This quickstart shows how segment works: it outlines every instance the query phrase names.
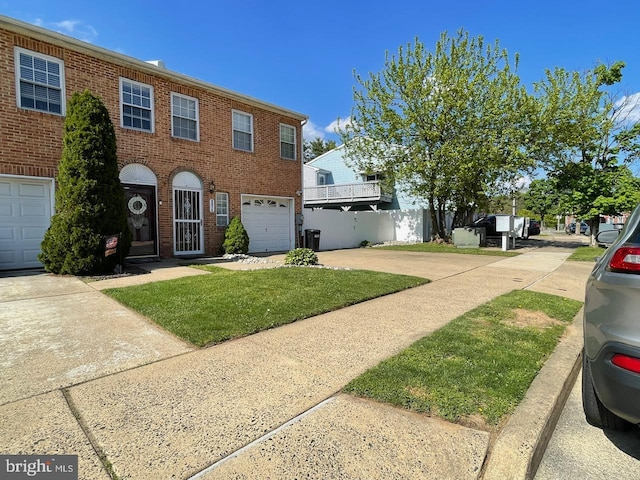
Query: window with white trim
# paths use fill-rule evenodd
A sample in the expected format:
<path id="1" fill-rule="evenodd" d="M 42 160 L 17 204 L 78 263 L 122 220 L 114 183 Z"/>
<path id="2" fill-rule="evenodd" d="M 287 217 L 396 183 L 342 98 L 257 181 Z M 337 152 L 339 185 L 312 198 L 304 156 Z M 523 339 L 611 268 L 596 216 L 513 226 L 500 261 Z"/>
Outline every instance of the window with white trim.
<path id="1" fill-rule="evenodd" d="M 234 110 L 232 113 L 233 143 L 233 148 L 253 152 L 253 115 Z"/>
<path id="2" fill-rule="evenodd" d="M 59 59 L 20 48 L 16 46 L 14 50 L 15 63 L 17 103 L 20 108 L 41 111 L 61 115 L 65 115 L 65 97 L 64 62 Z"/>
<path id="3" fill-rule="evenodd" d="M 198 99 L 172 92 L 171 97 L 172 125 L 172 136 L 174 137 L 197 141 L 199 140 L 199 118 Z"/>
<path id="4" fill-rule="evenodd" d="M 296 160 L 296 131 L 295 127 L 288 125 L 280 124 L 280 154 L 281 158 L 285 159 Z"/>
<path id="5" fill-rule="evenodd" d="M 122 78 L 120 78 L 121 108 L 121 127 L 139 130 L 149 132 L 153 132 L 154 125 L 153 120 L 153 87 L 148 85 Z"/>
<path id="6" fill-rule="evenodd" d="M 229 214 L 228 193 L 216 192 L 216 226 L 227 226 L 229 223 Z"/>
<path id="7" fill-rule="evenodd" d="M 318 173 L 317 176 L 317 185 L 319 186 L 323 186 L 327 184 L 327 175 L 324 173 Z"/>

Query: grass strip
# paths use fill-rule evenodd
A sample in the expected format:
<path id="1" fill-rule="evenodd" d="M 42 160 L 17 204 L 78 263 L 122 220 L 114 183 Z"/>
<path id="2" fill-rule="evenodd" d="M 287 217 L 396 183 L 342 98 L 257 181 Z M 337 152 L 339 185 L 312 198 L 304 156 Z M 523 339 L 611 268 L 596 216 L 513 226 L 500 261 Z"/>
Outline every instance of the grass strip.
<path id="1" fill-rule="evenodd" d="M 104 292 L 121 303 L 149 318 L 170 332 L 197 346 L 204 346 L 247 335 L 305 318 L 331 311 L 377 297 L 428 283 L 426 279 L 410 276 L 360 270 L 339 270 L 300 267 L 267 269 L 244 271 L 230 271 L 216 266 L 205 266 L 200 268 L 210 271 L 210 275 L 196 276 L 135 286 L 105 290 Z"/>
<path id="2" fill-rule="evenodd" d="M 538 292 L 517 290 L 493 300 L 457 318 L 439 330 L 415 343 L 397 355 L 383 362 L 352 381 L 344 388 L 345 392 L 440 417 L 453 422 L 477 424 L 478 418 L 489 431 L 506 415 L 510 415 L 523 398 L 532 381 L 558 342 L 566 327 L 580 308 L 581 302 Z"/>
<path id="3" fill-rule="evenodd" d="M 438 253 L 470 254 L 475 255 L 485 255 L 509 257 L 520 255 L 520 252 L 510 251 L 503 251 L 498 249 L 476 248 L 460 248 L 446 244 L 439 244 L 432 242 L 427 242 L 423 243 L 420 243 L 404 245 L 391 245 L 376 247 L 381 249 L 417 252 Z"/>
<path id="4" fill-rule="evenodd" d="M 568 259 L 572 261 L 578 261 L 595 262 L 595 258 L 604 255 L 605 249 L 601 247 L 595 246 L 597 247 L 587 246 L 582 246 L 577 248 Z"/>

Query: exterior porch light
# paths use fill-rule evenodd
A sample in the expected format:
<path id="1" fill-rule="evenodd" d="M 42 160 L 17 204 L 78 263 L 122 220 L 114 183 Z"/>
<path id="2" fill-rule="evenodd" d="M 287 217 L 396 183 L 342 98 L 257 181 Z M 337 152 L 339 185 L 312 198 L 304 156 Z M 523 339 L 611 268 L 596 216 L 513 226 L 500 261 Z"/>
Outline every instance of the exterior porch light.
<path id="1" fill-rule="evenodd" d="M 212 180 L 209 185 L 209 192 L 212 193 L 215 191 L 215 184 Z"/>

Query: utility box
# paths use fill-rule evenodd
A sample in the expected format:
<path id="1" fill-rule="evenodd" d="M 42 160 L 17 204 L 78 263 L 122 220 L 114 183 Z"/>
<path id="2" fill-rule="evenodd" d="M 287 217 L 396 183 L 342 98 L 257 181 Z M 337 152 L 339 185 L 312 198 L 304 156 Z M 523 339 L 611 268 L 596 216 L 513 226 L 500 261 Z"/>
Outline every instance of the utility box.
<path id="1" fill-rule="evenodd" d="M 476 248 L 486 245 L 486 231 L 484 227 L 473 228 L 465 227 L 460 228 L 455 228 L 453 232 L 453 242 L 455 247 L 462 248 Z"/>
<path id="2" fill-rule="evenodd" d="M 305 229 L 305 244 L 306 248 L 309 248 L 316 252 L 319 251 L 320 239 L 320 235 L 321 231 L 313 229 Z"/>
<path id="3" fill-rule="evenodd" d="M 496 216 L 496 232 L 510 232 L 513 230 L 514 222 L 514 217 L 510 215 L 502 214 Z"/>
<path id="4" fill-rule="evenodd" d="M 507 252 L 508 248 L 509 238 L 513 231 L 514 227 L 514 217 L 510 215 L 500 214 L 502 215 L 496 215 L 496 232 L 501 233 L 502 243 L 502 250 Z M 515 237 L 514 240 L 515 243 Z"/>

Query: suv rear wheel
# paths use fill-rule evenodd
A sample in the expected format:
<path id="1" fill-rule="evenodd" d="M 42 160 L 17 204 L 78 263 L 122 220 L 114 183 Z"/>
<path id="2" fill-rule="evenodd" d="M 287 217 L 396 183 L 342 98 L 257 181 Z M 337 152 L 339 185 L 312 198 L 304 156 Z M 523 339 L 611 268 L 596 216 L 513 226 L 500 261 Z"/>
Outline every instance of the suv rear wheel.
<path id="1" fill-rule="evenodd" d="M 595 427 L 620 431 L 627 431 L 632 425 L 632 424 L 614 414 L 603 405 L 599 399 L 595 390 L 593 383 L 590 364 L 587 359 L 584 349 L 581 356 L 583 356 L 582 363 L 583 368 L 582 377 L 582 396 L 583 408 L 587 422 Z"/>

